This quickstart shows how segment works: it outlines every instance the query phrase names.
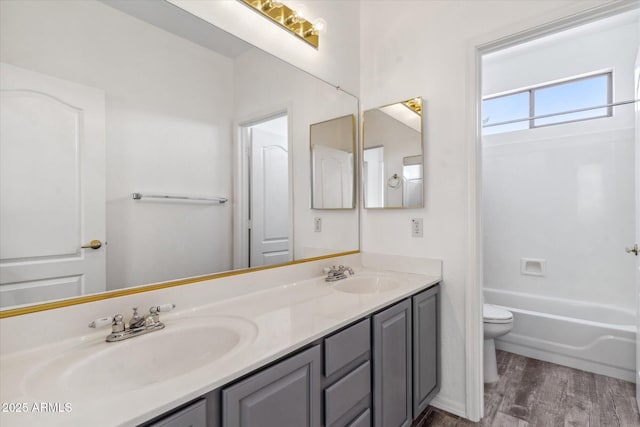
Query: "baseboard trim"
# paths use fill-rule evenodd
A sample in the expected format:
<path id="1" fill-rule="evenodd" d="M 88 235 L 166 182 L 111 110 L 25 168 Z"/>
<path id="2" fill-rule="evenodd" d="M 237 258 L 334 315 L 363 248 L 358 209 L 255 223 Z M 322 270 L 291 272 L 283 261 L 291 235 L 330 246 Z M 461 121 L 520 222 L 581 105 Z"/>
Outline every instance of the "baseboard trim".
<path id="1" fill-rule="evenodd" d="M 429 404 L 429 405 L 441 410 L 463 418 L 467 418 L 465 407 L 464 403 L 455 400 L 440 396 L 436 396 Z"/>

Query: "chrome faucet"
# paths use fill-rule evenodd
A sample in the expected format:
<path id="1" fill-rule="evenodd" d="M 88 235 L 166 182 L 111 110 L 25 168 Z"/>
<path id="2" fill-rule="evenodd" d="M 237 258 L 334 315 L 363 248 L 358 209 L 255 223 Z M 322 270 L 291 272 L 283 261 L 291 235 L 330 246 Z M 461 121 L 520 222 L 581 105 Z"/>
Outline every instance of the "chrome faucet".
<path id="1" fill-rule="evenodd" d="M 138 311 L 137 313 L 138 308 L 134 306 L 133 311 L 133 313 L 132 317 L 129 321 L 129 329 L 131 330 L 139 328 L 145 325 L 145 318 L 138 315 Z"/>
<path id="2" fill-rule="evenodd" d="M 348 272 L 350 276 L 354 274 L 353 268 L 347 266 L 339 265 L 337 270 L 335 266 L 334 266 L 326 271 L 327 275 L 324 281 L 332 282 L 340 280 L 348 278 L 346 274 Z"/>
<path id="3" fill-rule="evenodd" d="M 112 332 L 106 338 L 106 342 L 115 342 L 152 332 L 158 330 L 162 329 L 166 326 L 159 320 L 159 312 L 164 312 L 169 311 L 175 308 L 175 304 L 167 304 L 163 305 L 150 307 L 148 315 L 140 316 L 137 311 L 137 307 L 133 308 L 133 314 L 129 322 L 128 326 L 124 323 L 122 314 L 117 314 L 112 317 L 106 317 L 94 320 L 88 326 L 94 328 L 110 325 L 112 326 Z"/>

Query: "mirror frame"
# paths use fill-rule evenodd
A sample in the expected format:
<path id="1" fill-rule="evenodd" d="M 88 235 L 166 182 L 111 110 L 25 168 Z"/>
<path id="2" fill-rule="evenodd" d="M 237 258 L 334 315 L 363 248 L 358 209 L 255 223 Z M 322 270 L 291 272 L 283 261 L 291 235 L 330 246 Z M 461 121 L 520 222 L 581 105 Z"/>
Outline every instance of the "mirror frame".
<path id="1" fill-rule="evenodd" d="M 179 286 L 211 280 L 251 273 L 259 271 L 278 268 L 282 267 L 355 254 L 360 253 L 360 249 L 356 250 L 337 253 L 322 256 L 290 261 L 290 262 L 265 266 L 234 270 L 182 279 L 178 280 L 138 286 L 121 290 L 110 291 L 48 302 L 3 310 L 0 310 L 0 319 L 6 318 L 76 305 L 108 299 L 164 289 Z"/>
<path id="2" fill-rule="evenodd" d="M 356 167 L 358 162 L 357 156 L 358 150 L 357 137 L 356 116 L 353 114 L 348 114 L 343 116 L 333 118 L 316 123 L 310 124 L 309 127 L 310 179 L 310 209 L 315 210 L 324 210 L 333 211 L 352 210 L 356 209 L 356 201 L 357 175 Z M 352 152 L 353 156 L 352 161 L 352 188 L 351 207 L 336 208 L 314 207 L 314 189 L 315 175 L 314 177 L 312 129 L 313 126 L 327 123 L 336 120 L 343 119 L 347 117 L 351 117 L 352 131 Z"/>
<path id="3" fill-rule="evenodd" d="M 361 158 L 360 165 L 360 189 L 362 196 L 361 198 L 362 208 L 370 210 L 399 209 L 419 209 L 425 207 L 425 153 L 424 130 L 424 101 L 422 96 L 415 97 L 395 102 L 372 108 L 361 112 L 361 147 L 360 154 Z M 421 201 L 421 205 L 403 206 L 393 206 L 367 207 L 365 198 L 366 196 L 364 189 L 365 181 L 364 173 L 365 129 L 365 113 L 371 111 L 398 104 L 406 104 L 419 99 L 420 103 L 420 141 L 421 153 L 416 156 L 422 156 L 422 176 L 423 184 Z M 412 108 L 407 105 L 407 108 Z"/>

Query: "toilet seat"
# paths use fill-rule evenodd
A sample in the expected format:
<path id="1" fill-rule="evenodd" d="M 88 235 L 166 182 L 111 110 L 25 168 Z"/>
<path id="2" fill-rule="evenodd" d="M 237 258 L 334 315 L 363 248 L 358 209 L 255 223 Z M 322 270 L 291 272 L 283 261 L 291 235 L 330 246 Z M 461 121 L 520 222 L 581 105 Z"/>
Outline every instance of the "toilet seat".
<path id="1" fill-rule="evenodd" d="M 507 310 L 500 308 L 490 304 L 483 304 L 483 323 L 492 323 L 499 324 L 508 323 L 512 322 L 513 318 L 512 313 Z"/>

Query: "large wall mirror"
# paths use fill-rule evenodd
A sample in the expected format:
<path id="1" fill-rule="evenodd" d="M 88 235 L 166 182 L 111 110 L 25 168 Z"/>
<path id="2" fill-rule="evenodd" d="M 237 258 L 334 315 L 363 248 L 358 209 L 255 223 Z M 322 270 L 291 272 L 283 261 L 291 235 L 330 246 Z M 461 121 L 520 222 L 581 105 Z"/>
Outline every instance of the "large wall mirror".
<path id="1" fill-rule="evenodd" d="M 355 182 L 355 176 L 354 171 L 356 146 L 355 135 L 355 115 L 349 115 L 310 125 L 310 138 L 312 182 L 311 205 L 312 209 L 355 209 L 355 198 L 354 194 Z"/>
<path id="2" fill-rule="evenodd" d="M 358 113 L 358 99 L 276 58 L 163 0 L 0 1 L 0 60 L 1 64 L 0 151 L 0 304 L 3 309 L 246 268 L 265 266 L 359 249 L 357 210 L 318 212 L 310 210 L 310 125 Z M 324 218 L 322 232 L 313 230 L 316 217 Z"/>
<path id="3" fill-rule="evenodd" d="M 404 101 L 365 111 L 363 115 L 363 166 L 362 171 L 364 203 L 364 208 L 414 208 L 423 207 L 423 118 L 422 99 L 418 97 Z"/>

